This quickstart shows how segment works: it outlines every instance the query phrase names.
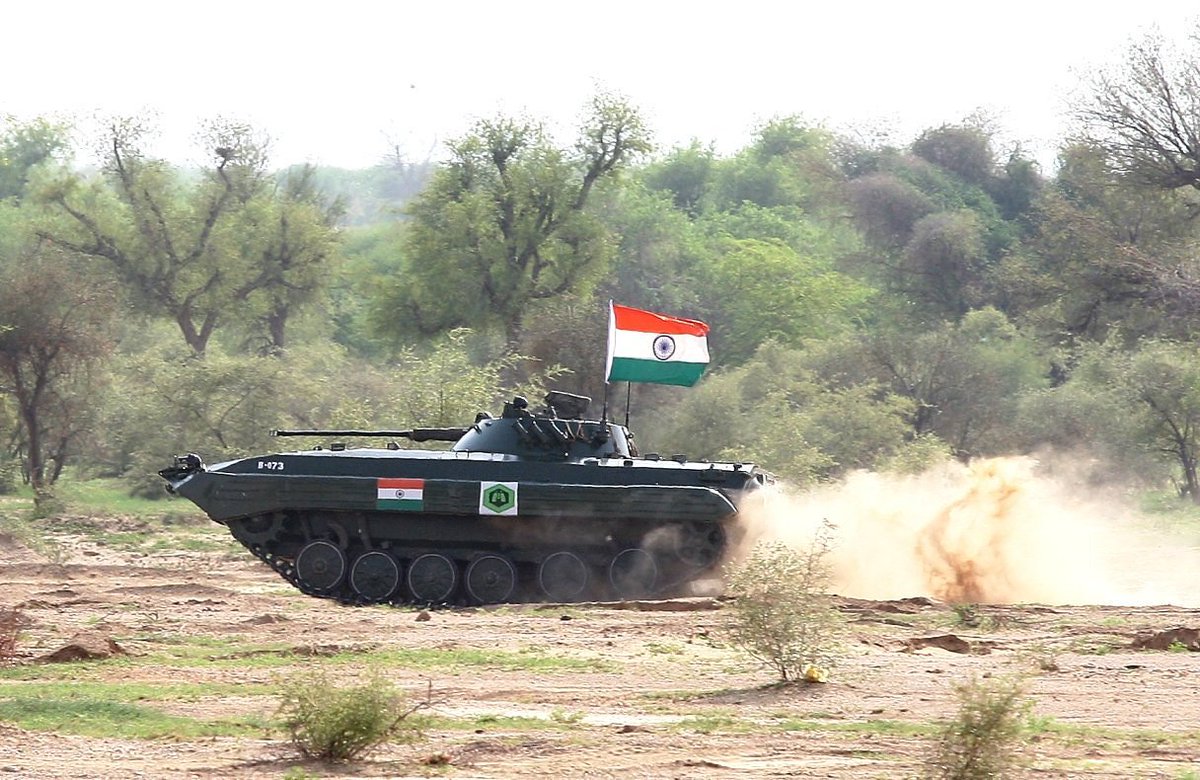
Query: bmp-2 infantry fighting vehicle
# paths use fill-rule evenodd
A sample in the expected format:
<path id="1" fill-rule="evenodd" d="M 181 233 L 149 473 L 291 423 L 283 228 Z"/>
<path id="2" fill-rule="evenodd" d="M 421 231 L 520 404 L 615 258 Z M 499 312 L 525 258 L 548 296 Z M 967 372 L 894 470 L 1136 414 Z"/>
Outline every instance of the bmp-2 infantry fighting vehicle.
<path id="1" fill-rule="evenodd" d="M 765 473 L 748 464 L 699 462 L 637 455 L 627 428 L 609 422 L 584 419 L 590 398 L 551 391 L 544 411 L 533 412 L 521 396 L 506 404 L 499 419 L 482 412 L 468 428 L 391 431 L 276 431 L 277 435 L 390 438 L 385 448 L 347 448 L 345 444 L 246 458 L 207 467 L 196 454 L 175 457 L 174 465 L 161 471 L 170 492 L 190 499 L 286 580 L 306 594 L 353 603 L 479 604 L 534 600 L 569 601 L 670 595 L 718 565 L 734 533 L 738 502 L 769 480 Z M 449 450 L 399 449 L 397 439 L 455 442 Z"/>

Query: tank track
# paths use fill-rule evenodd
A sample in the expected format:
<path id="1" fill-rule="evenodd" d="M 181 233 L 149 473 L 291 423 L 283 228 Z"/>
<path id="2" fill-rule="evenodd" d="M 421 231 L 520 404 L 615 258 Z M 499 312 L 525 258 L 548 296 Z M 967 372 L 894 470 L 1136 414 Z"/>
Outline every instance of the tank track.
<path id="1" fill-rule="evenodd" d="M 254 522 L 262 523 L 265 518 L 248 518 L 244 521 L 233 521 L 228 526 L 234 538 L 296 590 L 312 597 L 332 600 L 344 605 L 357 606 L 385 604 L 396 606 L 461 606 L 491 603 L 618 601 L 633 598 L 665 598 L 683 594 L 688 584 L 714 569 L 723 555 L 725 546 L 724 532 L 716 525 L 713 530 L 720 531 L 716 550 L 704 549 L 701 558 L 685 566 L 667 570 L 671 576 L 657 580 L 652 588 L 636 595 L 621 595 L 610 582 L 597 581 L 595 567 L 589 568 L 588 587 L 576 598 L 551 598 L 545 589 L 539 590 L 540 579 L 527 576 L 521 577 L 514 569 L 517 585 L 510 597 L 494 601 L 471 599 L 461 575 L 466 563 L 448 555 L 460 573 L 453 588 L 453 595 L 443 600 L 425 600 L 413 598 L 402 584 L 391 596 L 381 599 L 364 598 L 351 587 L 348 572 L 339 577 L 336 585 L 326 589 L 311 587 L 300 575 L 295 558 L 281 555 L 269 549 L 272 539 L 262 539 L 263 534 L 250 530 Z M 347 564 L 356 557 L 343 551 L 344 559 Z M 628 548 L 613 558 L 629 553 Z M 491 555 L 480 550 L 477 555 Z M 585 551 L 577 551 L 581 559 Z"/>
<path id="2" fill-rule="evenodd" d="M 348 598 L 340 592 L 323 592 L 312 589 L 303 583 L 297 575 L 294 562 L 288 559 L 282 558 L 268 551 L 260 544 L 249 543 L 239 540 L 251 553 L 265 563 L 293 587 L 306 595 L 319 598 L 331 599 L 343 604 L 358 606 L 371 603 L 361 599 Z M 404 603 L 397 601 L 391 601 L 387 603 L 400 605 Z"/>

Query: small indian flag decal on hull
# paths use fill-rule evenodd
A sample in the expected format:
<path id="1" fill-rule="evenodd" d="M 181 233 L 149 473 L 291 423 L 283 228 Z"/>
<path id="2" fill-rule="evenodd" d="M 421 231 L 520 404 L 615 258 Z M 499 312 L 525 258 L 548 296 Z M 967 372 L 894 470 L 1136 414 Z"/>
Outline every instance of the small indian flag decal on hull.
<path id="1" fill-rule="evenodd" d="M 377 509 L 388 510 L 419 511 L 423 509 L 423 493 L 424 479 L 390 478 L 378 478 L 377 483 Z"/>

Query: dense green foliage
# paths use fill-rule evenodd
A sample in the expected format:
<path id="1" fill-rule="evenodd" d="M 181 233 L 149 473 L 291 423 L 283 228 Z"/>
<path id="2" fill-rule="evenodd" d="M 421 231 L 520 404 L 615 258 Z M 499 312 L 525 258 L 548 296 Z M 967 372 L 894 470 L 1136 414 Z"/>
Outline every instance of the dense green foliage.
<path id="1" fill-rule="evenodd" d="M 980 116 L 925 130 L 904 146 L 862 142 L 790 116 L 769 120 L 745 148 L 726 157 L 699 143 L 657 150 L 638 108 L 604 93 L 588 102 L 573 141 L 565 144 L 534 119 L 496 116 L 449 143 L 447 163 L 411 163 L 396 155 L 363 172 L 299 167 L 274 172 L 255 129 L 222 121 L 201 128 L 197 168 L 178 167 L 148 155 L 150 128 L 139 118 L 114 119 L 98 140 L 99 167 L 77 165 L 68 127 L 0 119 L 0 468 L 46 491 L 68 466 L 156 492 L 154 472 L 176 452 L 195 450 L 211 462 L 271 446 L 266 432 L 280 426 L 455 425 L 518 391 L 537 397 L 547 385 L 602 397 L 606 300 L 708 321 L 713 364 L 697 388 L 634 387 L 632 410 L 643 450 L 754 460 L 799 484 L 835 479 L 854 469 L 918 469 L 933 459 L 1054 450 L 1085 454 L 1097 476 L 1137 478 L 1200 501 L 1200 383 L 1192 342 L 1200 322 L 1200 240 L 1195 113 L 1199 51 L 1169 53 L 1149 39 L 1132 47 L 1125 62 L 1101 73 L 1077 107 L 1078 131 L 1062 143 L 1057 170 L 1046 173 L 1018 147 L 998 149 L 996 129 Z"/>

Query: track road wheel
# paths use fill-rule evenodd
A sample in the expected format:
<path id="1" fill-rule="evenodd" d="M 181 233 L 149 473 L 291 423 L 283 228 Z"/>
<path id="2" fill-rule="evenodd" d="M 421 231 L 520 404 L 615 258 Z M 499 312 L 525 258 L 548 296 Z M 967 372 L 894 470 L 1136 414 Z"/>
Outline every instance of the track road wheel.
<path id="1" fill-rule="evenodd" d="M 547 556 L 539 566 L 538 579 L 539 585 L 546 596 L 553 601 L 560 602 L 576 601 L 584 592 L 590 579 L 588 568 L 579 556 L 569 551 L 559 551 Z"/>
<path id="2" fill-rule="evenodd" d="M 387 600 L 399 587 L 401 579 L 401 571 L 399 563 L 388 553 L 376 550 L 367 552 L 359 556 L 351 566 L 350 577 L 350 584 L 355 593 L 368 602 L 381 602 Z"/>
<path id="3" fill-rule="evenodd" d="M 616 555 L 609 566 L 609 579 L 614 592 L 622 599 L 632 599 L 645 598 L 654 594 L 658 579 L 658 567 L 652 555 L 642 548 L 627 548 Z"/>
<path id="4" fill-rule="evenodd" d="M 302 584 L 316 593 L 329 593 L 340 585 L 346 573 L 346 557 L 337 545 L 327 540 L 318 540 L 307 543 L 300 551 L 295 560 L 296 575 Z"/>
<path id="5" fill-rule="evenodd" d="M 454 561 L 445 555 L 434 553 L 426 553 L 414 559 L 409 567 L 406 581 L 415 601 L 419 603 L 432 604 L 444 603 L 451 599 L 458 587 L 459 575 L 458 568 Z"/>
<path id="6" fill-rule="evenodd" d="M 475 558 L 468 566 L 465 573 L 465 587 L 471 599 L 482 604 L 508 602 L 516 586 L 517 580 L 517 570 L 509 559 L 503 556 L 488 554 Z"/>

